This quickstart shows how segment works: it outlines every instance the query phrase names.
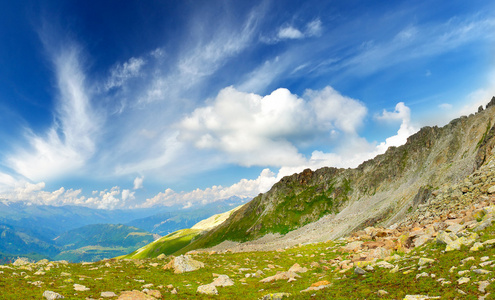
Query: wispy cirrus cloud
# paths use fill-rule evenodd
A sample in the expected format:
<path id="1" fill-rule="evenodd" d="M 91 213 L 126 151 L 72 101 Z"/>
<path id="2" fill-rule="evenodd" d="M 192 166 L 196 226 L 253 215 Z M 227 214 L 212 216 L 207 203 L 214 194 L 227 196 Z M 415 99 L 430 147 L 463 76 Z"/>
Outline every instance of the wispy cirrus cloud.
<path id="1" fill-rule="evenodd" d="M 132 78 L 139 76 L 141 72 L 142 67 L 146 64 L 146 60 L 140 57 L 138 58 L 132 57 L 126 62 L 122 64 L 118 64 L 113 67 L 110 71 L 110 76 L 107 80 L 105 85 L 105 89 L 108 90 L 113 88 L 122 86 L 126 81 Z"/>
<path id="2" fill-rule="evenodd" d="M 54 64 L 58 93 L 54 115 L 54 124 L 44 133 L 34 133 L 30 129 L 26 129 L 25 137 L 30 145 L 31 149 L 23 149 L 12 155 L 8 156 L 7 163 L 13 170 L 31 180 L 39 181 L 58 177 L 69 172 L 73 172 L 83 168 L 86 162 L 96 150 L 96 139 L 103 120 L 102 116 L 97 113 L 92 106 L 80 60 L 80 48 L 74 44 L 57 52 L 51 53 L 51 58 Z"/>

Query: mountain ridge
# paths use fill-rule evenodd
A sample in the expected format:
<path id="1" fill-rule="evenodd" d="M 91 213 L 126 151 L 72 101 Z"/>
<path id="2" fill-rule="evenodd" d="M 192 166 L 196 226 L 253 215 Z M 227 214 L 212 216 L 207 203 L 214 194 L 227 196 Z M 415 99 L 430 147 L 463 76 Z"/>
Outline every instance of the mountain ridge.
<path id="1" fill-rule="evenodd" d="M 298 243 L 311 242 L 310 238 L 302 237 L 310 232 L 314 242 L 338 238 L 365 227 L 375 225 L 390 226 L 402 219 L 407 213 L 428 200 L 432 193 L 445 185 L 458 183 L 464 178 L 480 167 L 491 153 L 495 143 L 495 129 L 493 125 L 495 96 L 484 109 L 482 108 L 475 114 L 455 119 L 443 127 L 427 126 L 408 138 L 406 144 L 398 147 L 391 147 L 383 154 L 364 162 L 354 169 L 341 169 L 325 167 L 314 171 L 308 169 L 303 172 L 284 177 L 267 192 L 258 196 L 230 216 L 223 224 L 199 237 L 179 253 L 202 248 L 221 249 L 225 247 L 214 247 L 223 242 L 231 248 L 239 243 L 246 242 L 256 245 L 248 249 L 257 249 L 274 250 L 278 247 L 294 245 Z M 294 197 L 287 197 L 287 192 L 294 193 Z M 308 211 L 308 205 L 313 208 Z M 284 214 L 290 217 L 284 219 Z"/>

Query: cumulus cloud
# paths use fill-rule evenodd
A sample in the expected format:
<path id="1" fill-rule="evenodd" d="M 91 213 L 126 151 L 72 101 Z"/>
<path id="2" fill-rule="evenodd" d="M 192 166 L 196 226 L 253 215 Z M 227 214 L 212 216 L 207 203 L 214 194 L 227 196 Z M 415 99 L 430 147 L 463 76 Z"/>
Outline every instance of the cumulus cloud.
<path id="1" fill-rule="evenodd" d="M 125 189 L 123 190 L 122 191 L 122 199 L 124 202 L 128 200 L 132 200 L 135 199 L 135 192 L 130 192 L 130 190 L 129 189 Z"/>
<path id="2" fill-rule="evenodd" d="M 66 47 L 59 53 L 54 54 L 53 60 L 55 67 L 59 93 L 54 125 L 45 133 L 40 135 L 29 131 L 25 135 L 32 148 L 28 150 L 21 150 L 17 153 L 7 158 L 9 167 L 30 180 L 37 181 L 53 178 L 81 168 L 89 157 L 95 152 L 95 140 L 101 120 L 100 116 L 92 108 L 85 84 L 85 76 L 81 68 L 79 57 L 79 50 L 78 46 Z"/>
<path id="3" fill-rule="evenodd" d="M 396 106 L 394 112 L 389 112 L 384 110 L 381 115 L 376 118 L 379 120 L 387 121 L 392 120 L 400 120 L 401 124 L 397 134 L 386 139 L 385 142 L 380 143 L 377 147 L 378 153 L 383 153 L 391 146 L 399 146 L 405 143 L 408 137 L 418 131 L 419 129 L 417 128 L 411 123 L 410 110 L 403 102 L 399 102 Z"/>
<path id="4" fill-rule="evenodd" d="M 280 168 L 276 178 L 280 179 L 284 176 L 300 172 L 306 168 L 309 168 L 313 170 L 327 166 L 345 168 L 352 167 L 356 167 L 364 161 L 374 158 L 376 155 L 383 154 L 390 146 L 399 146 L 406 143 L 408 137 L 419 130 L 411 121 L 410 110 L 404 103 L 400 102 L 396 106 L 394 111 L 388 111 L 384 110 L 381 115 L 375 118 L 380 121 L 389 121 L 396 122 L 400 120 L 401 124 L 396 134 L 386 139 L 385 141 L 378 144 L 371 142 L 360 136 L 355 132 L 350 131 L 341 142 L 334 152 L 327 153 L 319 150 L 313 151 L 310 158 L 304 164 L 291 166 L 284 166 Z"/>
<path id="5" fill-rule="evenodd" d="M 297 29 L 291 26 L 286 26 L 281 28 L 280 27 L 278 34 L 277 33 L 278 38 L 283 39 L 299 39 L 304 37 L 303 33 Z"/>
<path id="6" fill-rule="evenodd" d="M 126 200 L 131 200 L 135 199 L 134 192 L 125 189 L 121 191 L 120 187 L 116 186 L 109 190 L 97 191 L 93 191 L 92 197 L 87 197 L 82 194 L 82 189 L 66 189 L 62 187 L 54 191 L 45 191 L 45 182 L 33 183 L 22 181 L 17 181 L 14 185 L 8 188 L 3 188 L 0 192 L 0 198 L 5 199 L 11 202 L 23 202 L 31 204 L 60 206 L 67 205 L 78 205 L 101 209 L 108 209 L 123 208 L 125 204 Z"/>
<path id="7" fill-rule="evenodd" d="M 143 188 L 143 184 L 144 178 L 142 175 L 141 177 L 137 177 L 135 178 L 133 184 L 134 182 L 134 186 L 133 189 L 135 190 Z"/>
<path id="8" fill-rule="evenodd" d="M 324 137 L 329 138 L 332 132 L 355 133 L 362 122 L 367 110 L 361 102 L 341 95 L 330 87 L 317 91 L 308 90 L 302 99 L 288 90 L 281 88 L 264 97 L 256 94 L 241 92 L 232 87 L 227 87 L 220 92 L 211 105 L 197 109 L 179 123 L 180 132 L 179 139 L 193 144 L 200 149 L 215 149 L 227 154 L 229 161 L 244 166 L 288 166 L 299 165 L 305 162 L 305 158 L 298 150 L 298 146 L 303 143 Z"/>
<path id="9" fill-rule="evenodd" d="M 252 180 L 244 179 L 228 187 L 216 186 L 202 190 L 198 189 L 188 192 L 176 192 L 169 188 L 153 197 L 147 200 L 139 207 L 151 207 L 157 205 L 167 206 L 178 205 L 184 205 L 184 207 L 189 207 L 195 204 L 205 204 L 235 196 L 243 198 L 251 198 L 270 189 L 273 184 L 277 182 L 277 177 L 273 172 L 268 169 L 264 169 L 257 178 Z"/>

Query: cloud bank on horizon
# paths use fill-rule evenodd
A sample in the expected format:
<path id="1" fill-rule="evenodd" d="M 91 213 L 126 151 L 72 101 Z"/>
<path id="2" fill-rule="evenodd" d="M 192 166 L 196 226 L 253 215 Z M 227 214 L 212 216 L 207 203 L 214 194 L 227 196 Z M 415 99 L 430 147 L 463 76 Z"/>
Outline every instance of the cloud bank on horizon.
<path id="1" fill-rule="evenodd" d="M 190 207 L 236 196 L 246 198 L 265 192 L 284 175 L 325 166 L 354 167 L 393 146 L 404 144 L 409 136 L 425 125 L 441 125 L 453 118 L 473 112 L 495 93 L 492 53 L 495 34 L 495 17 L 489 3 L 454 1 L 447 6 L 443 1 L 365 5 L 360 2 L 357 10 L 352 3 L 330 4 L 318 1 L 297 2 L 256 1 L 248 4 L 214 2 L 210 5 L 172 1 L 167 4 L 130 2 L 124 5 L 94 6 L 83 1 L 64 3 L 59 7 L 34 1 L 27 5 L 0 3 L 0 18 L 7 10 L 18 18 L 1 18 L 0 39 L 5 46 L 0 55 L 4 70 L 0 74 L 0 135 L 5 142 L 0 147 L 0 199 L 50 205 L 80 205 L 105 209 L 143 207 L 158 205 Z"/>

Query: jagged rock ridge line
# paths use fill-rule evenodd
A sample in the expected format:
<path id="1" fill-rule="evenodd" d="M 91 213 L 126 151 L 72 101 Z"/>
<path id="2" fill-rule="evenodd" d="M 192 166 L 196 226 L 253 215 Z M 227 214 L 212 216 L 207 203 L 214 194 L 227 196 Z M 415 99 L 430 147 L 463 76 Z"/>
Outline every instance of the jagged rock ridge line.
<path id="1" fill-rule="evenodd" d="M 445 186 L 458 183 L 482 165 L 491 152 L 495 144 L 495 129 L 493 125 L 495 96 L 483 111 L 481 108 L 477 114 L 459 118 L 452 121 L 444 127 L 424 127 L 417 133 L 408 138 L 407 143 L 399 147 L 391 147 L 385 153 L 363 163 L 355 169 L 322 168 L 315 171 L 306 170 L 301 173 L 285 177 L 277 183 L 266 194 L 261 194 L 230 216 L 224 223 L 199 238 L 183 251 L 213 246 L 226 240 L 243 242 L 261 238 L 258 243 L 264 245 L 264 250 L 284 246 L 289 246 L 295 243 L 324 241 L 346 235 L 353 231 L 373 225 L 389 226 L 399 221 L 409 212 L 428 199 L 432 192 Z M 286 234 L 283 238 L 276 234 Z"/>

